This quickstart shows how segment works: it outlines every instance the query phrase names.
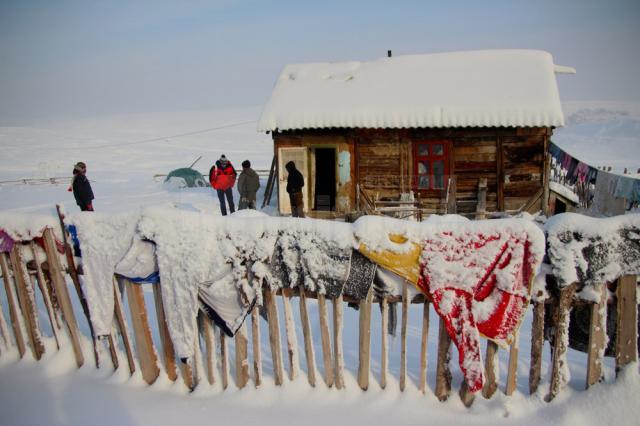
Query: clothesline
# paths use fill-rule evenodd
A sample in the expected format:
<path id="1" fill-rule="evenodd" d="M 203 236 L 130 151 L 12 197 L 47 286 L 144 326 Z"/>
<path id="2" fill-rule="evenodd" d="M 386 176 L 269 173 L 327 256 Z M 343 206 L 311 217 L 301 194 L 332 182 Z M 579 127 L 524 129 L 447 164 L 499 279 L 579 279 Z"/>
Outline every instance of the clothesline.
<path id="1" fill-rule="evenodd" d="M 574 186 L 577 182 L 597 185 L 598 179 L 608 182 L 604 187 L 609 194 L 617 198 L 623 198 L 629 201 L 636 202 L 640 202 L 640 180 L 632 177 L 610 173 L 600 170 L 577 159 L 566 152 L 552 141 L 549 146 L 549 152 L 559 166 L 566 171 L 566 182 Z"/>

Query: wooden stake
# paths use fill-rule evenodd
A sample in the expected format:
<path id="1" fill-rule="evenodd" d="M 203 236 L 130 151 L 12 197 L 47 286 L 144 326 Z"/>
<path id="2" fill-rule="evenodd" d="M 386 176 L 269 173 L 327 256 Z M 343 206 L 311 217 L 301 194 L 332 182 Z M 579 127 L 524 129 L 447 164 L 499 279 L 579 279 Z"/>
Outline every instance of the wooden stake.
<path id="1" fill-rule="evenodd" d="M 290 380 L 296 379 L 299 373 L 299 360 L 297 339 L 290 300 L 291 298 L 292 290 L 282 288 L 282 297 L 284 312 L 284 318 L 287 341 L 287 348 L 289 363 L 289 374 Z"/>
<path id="2" fill-rule="evenodd" d="M 235 336 L 236 371 L 236 381 L 237 387 L 241 389 L 245 387 L 249 380 L 248 342 L 246 325 L 244 322 Z"/>
<path id="3" fill-rule="evenodd" d="M 386 388 L 387 381 L 388 361 L 388 301 L 386 297 L 382 296 L 380 303 L 381 309 L 381 366 L 380 385 L 382 389 Z"/>
<path id="4" fill-rule="evenodd" d="M 475 399 L 475 394 L 468 391 L 468 385 L 465 379 L 463 378 L 459 392 L 459 396 L 463 404 L 468 408 L 472 405 Z"/>
<path id="5" fill-rule="evenodd" d="M 541 378 L 542 355 L 544 343 L 544 320 L 545 310 L 543 302 L 537 302 L 533 304 L 533 318 L 531 332 L 531 362 L 529 378 L 529 393 L 533 394 L 537 391 Z"/>
<path id="6" fill-rule="evenodd" d="M 174 346 L 171 339 L 166 320 L 162 295 L 160 284 L 152 284 L 156 313 L 156 317 L 158 325 L 158 329 L 161 341 L 163 355 L 166 372 L 168 377 L 171 381 L 175 381 L 177 378 L 177 371 Z"/>
<path id="7" fill-rule="evenodd" d="M 207 379 L 210 385 L 215 384 L 215 338 L 211 321 L 203 311 L 199 310 L 198 315 L 199 328 L 205 342 L 206 356 Z"/>
<path id="8" fill-rule="evenodd" d="M 40 330 L 37 315 L 37 307 L 35 303 L 35 293 L 24 265 L 20 244 L 15 244 L 10 254 L 10 258 L 12 269 L 14 273 L 14 281 L 16 286 L 18 298 L 25 322 L 26 330 L 33 356 L 36 360 L 40 360 L 45 351 L 45 349 Z"/>
<path id="9" fill-rule="evenodd" d="M 194 390 L 197 384 L 197 372 L 194 363 L 197 352 L 199 350 L 197 343 L 194 352 L 194 356 L 190 358 L 181 359 L 180 366 L 182 376 L 185 384 L 190 391 Z"/>
<path id="10" fill-rule="evenodd" d="M 436 376 L 436 383 L 435 396 L 441 401 L 446 401 L 450 395 L 452 378 L 449 365 L 451 354 L 450 352 L 451 340 L 446 330 L 444 321 L 440 318 L 439 327 L 439 331 L 438 354 Z"/>
<path id="11" fill-rule="evenodd" d="M 228 366 L 228 350 L 227 345 L 226 336 L 223 330 L 219 328 L 220 336 L 221 363 L 221 374 L 222 384 L 223 390 L 226 390 L 228 386 L 228 373 L 229 375 Z"/>
<path id="12" fill-rule="evenodd" d="M 299 302 L 300 306 L 300 315 L 302 326 L 304 339 L 305 353 L 307 365 L 307 375 L 310 386 L 315 387 L 316 383 L 316 379 L 315 372 L 316 368 L 311 327 L 306 302 L 306 292 L 303 285 L 299 287 L 300 293 L 300 298 Z"/>
<path id="13" fill-rule="evenodd" d="M 509 362 L 506 387 L 505 394 L 508 396 L 512 395 L 516 389 L 517 383 L 517 367 L 518 363 L 519 343 L 519 330 L 514 335 L 514 339 L 511 345 L 510 350 Z"/>
<path id="14" fill-rule="evenodd" d="M 638 360 L 637 351 L 637 343 L 638 339 L 637 328 L 637 315 L 636 276 L 627 275 L 619 278 L 617 282 L 617 323 L 616 346 L 616 375 L 620 372 L 623 367 Z"/>
<path id="15" fill-rule="evenodd" d="M 358 383 L 361 389 L 367 390 L 369 385 L 370 361 L 371 316 L 371 307 L 373 295 L 373 288 L 370 288 L 364 301 L 360 301 L 359 318 L 359 355 L 358 378 Z"/>
<path id="16" fill-rule="evenodd" d="M 158 364 L 158 357 L 153 343 L 142 287 L 141 285 L 135 284 L 125 278 L 124 280 L 130 311 L 138 357 L 143 378 L 146 383 L 150 384 L 154 383 L 158 376 L 160 371 Z"/>
<path id="17" fill-rule="evenodd" d="M 599 302 L 594 304 L 590 307 L 591 313 L 588 349 L 588 358 L 586 384 L 587 389 L 591 386 L 599 382 L 603 379 L 602 364 L 604 357 L 606 335 L 607 307 L 607 303 L 608 291 L 606 283 L 600 283 L 600 298 Z"/>
<path id="18" fill-rule="evenodd" d="M 332 387 L 334 382 L 334 375 L 332 362 L 333 356 L 332 356 L 330 332 L 328 316 L 328 311 L 327 309 L 325 295 L 319 293 L 318 298 L 318 305 L 320 324 L 321 338 L 323 357 L 323 362 L 325 373 L 325 382 L 328 387 Z"/>
<path id="19" fill-rule="evenodd" d="M 558 306 L 558 319 L 554 341 L 554 345 L 552 359 L 552 374 L 550 387 L 550 391 L 545 400 L 549 402 L 555 398 L 565 384 L 565 379 L 564 374 L 566 367 L 566 356 L 568 337 L 569 317 L 574 294 L 576 287 L 576 283 L 573 283 L 562 289 L 560 295 L 560 300 Z"/>
<path id="20" fill-rule="evenodd" d="M 486 380 L 482 392 L 483 398 L 490 399 L 494 394 L 498 387 L 496 373 L 496 364 L 497 360 L 496 358 L 499 347 L 496 343 L 490 340 L 487 340 L 485 367 L 485 372 Z"/>
<path id="21" fill-rule="evenodd" d="M 278 386 L 282 385 L 283 381 L 283 366 L 281 348 L 280 330 L 277 305 L 276 305 L 274 293 L 270 290 L 265 288 L 263 294 L 263 298 L 267 312 L 269 331 L 269 336 L 272 358 L 275 383 Z"/>
<path id="22" fill-rule="evenodd" d="M 0 332 L 2 339 L 2 345 L 1 345 L 3 349 L 11 347 L 12 343 L 7 323 L 6 322 L 3 309 L 0 303 Z"/>
<path id="23" fill-rule="evenodd" d="M 405 280 L 403 284 L 402 309 L 401 334 L 401 344 L 400 367 L 400 378 L 399 382 L 400 390 L 404 391 L 406 386 L 407 366 L 407 337 L 408 315 L 408 284 Z"/>
<path id="24" fill-rule="evenodd" d="M 6 293 L 12 327 L 14 334 L 20 357 L 21 358 L 25 355 L 26 349 L 20 321 L 20 314 L 17 301 L 17 298 L 14 291 L 14 287 L 11 283 L 13 281 L 9 271 L 6 253 L 0 253 L 0 263 L 2 271 L 4 285 Z"/>
<path id="25" fill-rule="evenodd" d="M 57 331 L 61 329 L 61 326 L 53 308 L 51 300 L 49 296 L 49 291 L 46 279 L 42 270 L 40 262 L 34 242 L 30 241 L 30 247 L 36 269 L 36 280 L 41 293 L 43 297 L 43 301 L 48 315 L 55 340 L 58 349 L 60 349 L 59 337 Z"/>
<path id="26" fill-rule="evenodd" d="M 252 349 L 253 353 L 253 359 L 254 381 L 256 388 L 260 387 L 262 383 L 261 337 L 260 338 L 259 307 L 254 305 L 252 312 L 252 341 L 253 345 Z"/>
<path id="27" fill-rule="evenodd" d="M 420 374 L 419 372 L 420 380 L 419 384 L 420 390 L 424 395 L 426 393 L 427 381 L 428 352 L 428 343 L 429 317 L 429 302 L 425 301 L 423 305 L 423 321 L 422 325 L 421 346 L 420 369 Z"/>
<path id="28" fill-rule="evenodd" d="M 130 374 L 133 375 L 135 371 L 135 364 L 133 352 L 127 322 L 124 313 L 121 295 L 117 284 L 114 277 L 114 283 L 113 287 L 114 293 L 114 312 L 117 326 L 121 335 L 127 358 Z"/>
<path id="29" fill-rule="evenodd" d="M 335 384 L 337 389 L 342 389 L 345 387 L 344 378 L 344 368 L 343 345 L 343 298 L 342 295 L 333 300 L 334 337 L 334 350 Z"/>
<path id="30" fill-rule="evenodd" d="M 62 313 L 71 339 L 77 366 L 80 368 L 84 363 L 84 358 L 80 343 L 78 327 L 62 270 L 59 259 L 52 230 L 48 228 L 44 232 L 45 250 L 49 267 L 49 272 Z"/>

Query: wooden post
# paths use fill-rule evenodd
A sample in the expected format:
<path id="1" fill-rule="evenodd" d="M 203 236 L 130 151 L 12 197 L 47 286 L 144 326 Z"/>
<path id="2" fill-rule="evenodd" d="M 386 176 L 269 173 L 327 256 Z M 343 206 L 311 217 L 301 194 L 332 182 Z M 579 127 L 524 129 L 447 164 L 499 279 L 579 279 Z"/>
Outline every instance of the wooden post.
<path id="1" fill-rule="evenodd" d="M 282 288 L 282 297 L 284 313 L 284 318 L 287 341 L 287 348 L 289 363 L 289 374 L 290 380 L 295 380 L 299 373 L 299 362 L 297 338 L 295 328 L 290 300 L 291 298 L 292 290 L 287 288 Z"/>
<path id="2" fill-rule="evenodd" d="M 228 386 L 228 376 L 229 372 L 228 363 L 228 349 L 227 345 L 226 336 L 223 330 L 219 328 L 220 338 L 221 362 L 221 378 L 223 390 L 226 390 Z"/>
<path id="3" fill-rule="evenodd" d="M 123 342 L 131 376 L 135 371 L 135 362 L 128 327 L 124 312 L 121 294 L 114 277 L 114 283 L 113 287 L 114 293 L 114 310 L 116 322 L 120 332 Z"/>
<path id="4" fill-rule="evenodd" d="M 369 382 L 370 360 L 371 314 L 371 307 L 373 295 L 373 288 L 370 288 L 364 301 L 360 301 L 359 318 L 359 355 L 358 378 L 358 383 L 361 389 L 366 390 L 368 389 Z"/>
<path id="5" fill-rule="evenodd" d="M 321 338 L 323 357 L 323 362 L 325 373 L 325 382 L 328 387 L 332 387 L 334 382 L 334 374 L 332 362 L 333 356 L 332 356 L 330 332 L 325 295 L 321 294 L 318 294 L 318 305 L 320 324 Z"/>
<path id="6" fill-rule="evenodd" d="M 50 321 L 51 327 L 56 343 L 57 349 L 60 350 L 60 345 L 58 331 L 61 327 L 52 305 L 46 280 L 40 263 L 35 245 L 33 241 L 30 241 L 30 247 L 36 269 L 36 279 L 39 288 L 42 295 L 44 304 Z"/>
<path id="7" fill-rule="evenodd" d="M 235 336 L 236 379 L 237 387 L 241 389 L 245 387 L 249 380 L 248 342 L 246 325 L 244 322 L 237 332 Z"/>
<path id="8" fill-rule="evenodd" d="M 419 385 L 420 391 L 424 394 L 426 393 L 427 383 L 428 350 L 428 343 L 429 317 L 429 302 L 425 300 L 423 307 L 423 319 L 422 323 L 421 346 L 420 366 L 419 379 Z"/>
<path id="9" fill-rule="evenodd" d="M 446 330 L 444 321 L 440 318 L 439 327 L 438 358 L 437 363 L 435 396 L 441 401 L 447 400 L 450 394 L 451 388 L 451 381 L 452 377 L 450 372 L 449 365 L 451 354 L 450 352 L 451 340 Z"/>
<path id="10" fill-rule="evenodd" d="M 22 331 L 20 319 L 20 314 L 14 288 L 15 288 L 11 283 L 13 281 L 9 271 L 6 253 L 0 253 L 0 263 L 2 271 L 4 285 L 6 293 L 12 327 L 14 334 L 20 357 L 21 359 L 26 352 L 26 348 Z"/>
<path id="11" fill-rule="evenodd" d="M 12 343 L 7 323 L 5 319 L 4 311 L 0 303 L 0 333 L 2 337 L 2 345 L 0 345 L 3 349 L 7 349 L 11 347 Z"/>
<path id="12" fill-rule="evenodd" d="M 387 379 L 388 363 L 388 301 L 386 296 L 382 296 L 380 303 L 381 309 L 381 366 L 380 385 L 382 389 L 386 388 Z"/>
<path id="13" fill-rule="evenodd" d="M 197 369 L 195 363 L 199 348 L 196 341 L 194 341 L 195 346 L 194 351 L 194 356 L 189 358 L 185 358 L 180 360 L 180 367 L 183 378 L 184 383 L 190 391 L 193 391 L 197 385 L 198 380 L 197 373 Z"/>
<path id="14" fill-rule="evenodd" d="M 602 364 L 604 358 L 605 344 L 606 339 L 607 305 L 608 290 L 606 283 L 600 283 L 600 299 L 598 303 L 593 304 L 590 308 L 591 313 L 588 349 L 587 351 L 588 355 L 586 386 L 587 390 L 591 386 L 601 381 L 603 377 Z"/>
<path id="15" fill-rule="evenodd" d="M 552 359 L 552 374 L 550 387 L 550 391 L 545 400 L 549 402 L 555 398 L 565 384 L 566 374 L 568 367 L 566 364 L 566 355 L 568 339 L 569 316 L 576 287 L 576 283 L 572 283 L 561 290 L 560 299 L 558 306 L 558 319 L 554 341 L 554 345 Z"/>
<path id="16" fill-rule="evenodd" d="M 533 305 L 533 318 L 531 330 L 531 362 L 529 378 L 529 393 L 532 394 L 537 391 L 541 378 L 542 355 L 544 343 L 544 315 L 545 313 L 544 302 L 535 302 Z"/>
<path id="17" fill-rule="evenodd" d="M 498 350 L 498 345 L 494 342 L 488 339 L 486 348 L 485 371 L 486 380 L 482 392 L 483 398 L 490 399 L 494 394 L 498 387 L 497 383 L 498 379 L 496 376 L 496 364 L 497 360 L 496 357 Z"/>
<path id="18" fill-rule="evenodd" d="M 206 362 L 208 384 L 212 385 L 215 384 L 215 338 L 212 325 L 210 320 L 202 310 L 198 310 L 198 316 L 199 328 L 204 340 L 206 352 Z"/>
<path id="19" fill-rule="evenodd" d="M 617 282 L 617 323 L 616 346 L 616 373 L 619 373 L 622 368 L 626 365 L 637 361 L 637 323 L 638 325 L 637 317 L 636 276 L 628 275 L 619 278 Z"/>
<path id="20" fill-rule="evenodd" d="M 475 394 L 468 391 L 468 385 L 465 379 L 463 378 L 460 388 L 459 392 L 459 396 L 463 404 L 468 408 L 472 405 L 475 399 Z"/>
<path id="21" fill-rule="evenodd" d="M 280 331 L 277 305 L 276 305 L 274 293 L 266 287 L 263 292 L 263 298 L 267 312 L 269 331 L 269 336 L 272 358 L 275 383 L 278 386 L 282 385 L 283 381 L 283 366 L 281 348 Z"/>
<path id="22" fill-rule="evenodd" d="M 71 339 L 75 357 L 78 368 L 82 366 L 84 362 L 84 358 L 80 343 L 78 327 L 68 291 L 60 263 L 54 237 L 51 229 L 45 229 L 44 236 L 45 250 L 49 267 L 49 272 L 62 313 Z"/>
<path id="23" fill-rule="evenodd" d="M 252 345 L 253 358 L 254 380 L 256 388 L 260 387 L 262 383 L 262 368 L 260 336 L 260 328 L 259 319 L 260 319 L 258 306 L 254 306 L 251 316 L 252 316 L 252 339 L 253 347 Z"/>
<path id="24" fill-rule="evenodd" d="M 14 245 L 10 255 L 11 266 L 14 273 L 14 280 L 17 290 L 18 299 L 25 322 L 26 329 L 33 355 L 36 360 L 40 360 L 45 351 L 45 349 L 40 330 L 37 315 L 37 307 L 35 301 L 35 294 L 24 264 L 20 244 L 18 243 Z"/>
<path id="25" fill-rule="evenodd" d="M 514 339 L 510 347 L 509 363 L 508 368 L 507 381 L 506 385 L 505 394 L 508 396 L 512 395 L 516 389 L 517 383 L 517 367 L 518 363 L 519 343 L 520 336 L 519 335 L 519 331 L 516 331 L 513 338 Z"/>
<path id="26" fill-rule="evenodd" d="M 337 389 L 342 389 L 345 387 L 344 378 L 344 368 L 343 345 L 343 298 L 342 295 L 333 300 L 334 337 L 334 350 L 335 384 Z"/>
<path id="27" fill-rule="evenodd" d="M 497 192 L 497 203 L 498 211 L 505 211 L 504 198 L 504 164 L 503 157 L 504 159 L 503 143 L 502 138 L 498 136 L 496 151 L 496 162 Z"/>
<path id="28" fill-rule="evenodd" d="M 549 205 L 549 195 L 550 193 L 549 188 L 551 157 L 549 153 L 548 147 L 549 137 L 545 135 L 544 142 L 544 161 L 542 181 L 543 188 L 542 201 L 542 212 L 544 215 L 548 215 Z"/>
<path id="29" fill-rule="evenodd" d="M 408 285 L 406 281 L 403 283 L 402 306 L 401 335 L 401 344 L 400 367 L 400 378 L 399 382 L 400 390 L 404 391 L 406 386 L 407 366 L 407 337 L 408 315 Z"/>
<path id="30" fill-rule="evenodd" d="M 171 339 L 165 317 L 163 299 L 160 284 L 152 284 L 158 328 L 162 346 L 162 350 L 166 372 L 169 379 L 173 382 L 177 379 L 177 371 L 174 346 Z"/>
<path id="31" fill-rule="evenodd" d="M 478 200 L 475 217 L 476 220 L 481 220 L 486 218 L 486 208 L 487 186 L 487 178 L 480 178 L 478 188 Z"/>
<path id="32" fill-rule="evenodd" d="M 153 342 L 146 309 L 142 287 L 141 285 L 135 284 L 125 278 L 124 280 L 133 328 L 137 352 L 143 379 L 149 384 L 153 384 L 159 375 L 158 358 Z"/>
<path id="33" fill-rule="evenodd" d="M 448 190 L 447 195 L 447 201 L 446 212 L 449 214 L 453 214 L 457 213 L 457 205 L 456 201 L 457 193 L 457 180 L 456 176 L 451 176 L 449 182 Z"/>
<path id="34" fill-rule="evenodd" d="M 307 371 L 308 381 L 311 386 L 315 388 L 316 380 L 315 372 L 316 368 L 311 327 L 306 302 L 306 292 L 303 285 L 299 286 L 300 298 L 299 302 L 300 306 L 300 315 L 302 326 L 304 339 L 305 353 L 307 365 Z"/>

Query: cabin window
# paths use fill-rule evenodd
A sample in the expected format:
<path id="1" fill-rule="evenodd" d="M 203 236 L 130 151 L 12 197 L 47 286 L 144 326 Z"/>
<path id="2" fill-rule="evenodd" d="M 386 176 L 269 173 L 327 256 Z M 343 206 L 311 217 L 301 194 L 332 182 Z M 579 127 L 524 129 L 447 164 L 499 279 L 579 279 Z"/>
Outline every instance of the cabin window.
<path id="1" fill-rule="evenodd" d="M 449 172 L 448 161 L 448 145 L 443 141 L 421 141 L 414 144 L 414 185 L 417 190 L 445 190 L 446 178 Z"/>

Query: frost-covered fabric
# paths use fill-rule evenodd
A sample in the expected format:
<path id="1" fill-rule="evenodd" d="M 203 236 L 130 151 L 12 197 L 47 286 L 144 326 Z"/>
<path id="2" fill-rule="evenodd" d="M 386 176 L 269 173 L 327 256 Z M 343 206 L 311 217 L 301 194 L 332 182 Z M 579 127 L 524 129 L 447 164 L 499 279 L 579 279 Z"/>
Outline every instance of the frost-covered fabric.
<path id="1" fill-rule="evenodd" d="M 365 299 L 373 283 L 376 274 L 377 264 L 368 259 L 366 256 L 355 250 L 353 250 L 350 263 L 349 264 L 349 273 L 343 289 L 344 294 L 357 300 L 361 300 Z"/>
<path id="2" fill-rule="evenodd" d="M 131 245 L 125 254 L 115 266 L 115 273 L 126 278 L 135 283 L 157 283 L 159 280 L 159 273 L 155 255 L 155 246 L 152 242 L 143 240 L 140 235 L 136 232 L 132 237 Z"/>
<path id="3" fill-rule="evenodd" d="M 135 213 L 108 215 L 93 212 L 76 214 L 68 218 L 68 223 L 76 228 L 77 235 L 82 255 L 83 274 L 82 279 L 92 324 L 96 336 L 107 335 L 111 334 L 114 309 L 113 278 L 116 271 L 116 266 L 130 249 L 138 220 L 139 215 Z"/>
<path id="4" fill-rule="evenodd" d="M 560 287 L 576 282 L 592 285 L 609 282 L 623 275 L 633 275 L 640 274 L 640 214 L 632 214 L 600 219 L 587 217 L 572 213 L 565 213 L 550 218 L 545 225 L 548 243 L 548 255 L 552 268 L 552 273 L 556 278 Z"/>

